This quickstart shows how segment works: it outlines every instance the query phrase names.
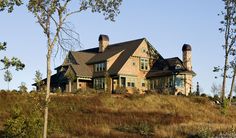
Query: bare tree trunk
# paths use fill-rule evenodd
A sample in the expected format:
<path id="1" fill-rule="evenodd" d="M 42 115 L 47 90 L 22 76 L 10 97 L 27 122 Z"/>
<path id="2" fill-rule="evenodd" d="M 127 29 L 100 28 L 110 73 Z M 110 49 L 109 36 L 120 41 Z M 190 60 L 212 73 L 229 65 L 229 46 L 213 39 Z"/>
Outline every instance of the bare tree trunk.
<path id="1" fill-rule="evenodd" d="M 234 72 L 231 84 L 231 87 L 229 95 L 229 100 L 231 104 L 232 99 L 233 91 L 235 83 L 236 69 L 234 69 Z"/>
<path id="2" fill-rule="evenodd" d="M 48 118 L 48 108 L 49 100 L 50 90 L 51 74 L 51 58 L 52 48 L 50 46 L 50 39 L 48 45 L 47 61 L 47 84 L 46 93 L 45 102 L 45 106 L 44 121 L 44 127 L 43 134 L 43 138 L 47 138 L 47 134 Z"/>
<path id="3" fill-rule="evenodd" d="M 224 69 L 223 76 L 222 90 L 221 93 L 221 101 L 223 102 L 225 98 L 225 93 L 226 79 L 227 72 L 228 58 L 228 54 L 226 54 L 225 57 Z"/>
<path id="4" fill-rule="evenodd" d="M 224 63 L 223 78 L 222 87 L 221 96 L 221 100 L 223 104 L 225 97 L 226 78 L 227 74 L 228 59 L 230 47 L 229 46 L 229 37 L 231 25 L 231 21 L 230 20 L 226 20 L 225 37 L 224 35 L 225 39 L 225 47 L 224 45 L 225 51 L 225 59 Z M 227 9 L 226 15 L 229 16 L 230 14 L 229 9 Z M 229 6 L 230 3 L 228 2 L 227 1 L 226 6 Z"/>

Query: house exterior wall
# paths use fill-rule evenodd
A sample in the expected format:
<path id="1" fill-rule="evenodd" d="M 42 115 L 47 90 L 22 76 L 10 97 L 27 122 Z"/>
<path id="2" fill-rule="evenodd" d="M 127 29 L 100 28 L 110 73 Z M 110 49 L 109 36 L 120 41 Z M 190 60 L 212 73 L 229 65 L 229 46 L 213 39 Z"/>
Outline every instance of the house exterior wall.
<path id="1" fill-rule="evenodd" d="M 183 63 L 187 70 L 192 70 L 192 56 L 191 51 L 183 51 Z"/>
<path id="2" fill-rule="evenodd" d="M 148 89 L 147 84 L 146 75 L 150 69 L 150 65 L 148 63 L 148 69 L 146 70 L 141 70 L 140 65 L 141 67 L 140 60 L 141 58 L 145 59 L 149 59 L 148 60 L 150 64 L 149 58 L 150 60 L 150 55 L 149 57 L 147 50 L 148 52 L 148 46 L 146 42 L 147 41 L 143 41 L 133 54 L 126 62 L 121 69 L 118 74 L 123 75 L 121 76 L 126 77 L 126 80 L 133 79 L 134 79 L 135 76 L 135 84 L 136 90 L 140 91 L 141 93 Z M 132 93 L 135 90 L 131 87 L 127 87 L 127 90 Z"/>
<path id="3" fill-rule="evenodd" d="M 122 51 L 117 54 L 113 56 L 107 60 L 106 69 L 109 70 L 112 65 L 120 55 L 123 51 Z"/>

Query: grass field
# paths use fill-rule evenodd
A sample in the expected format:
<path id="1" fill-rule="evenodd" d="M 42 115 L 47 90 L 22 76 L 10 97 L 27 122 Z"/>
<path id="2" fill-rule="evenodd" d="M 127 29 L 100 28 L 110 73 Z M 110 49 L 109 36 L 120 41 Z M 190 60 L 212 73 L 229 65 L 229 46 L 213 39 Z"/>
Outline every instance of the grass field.
<path id="1" fill-rule="evenodd" d="M 167 95 L 135 95 L 131 96 L 123 95 L 97 94 L 79 94 L 75 95 L 69 94 L 63 95 L 52 95 L 49 107 L 49 137 L 90 137 L 119 138 L 126 137 L 130 138 L 149 137 L 173 137 L 177 138 L 188 137 L 209 137 L 222 135 L 223 136 L 236 136 L 236 106 L 230 106 L 226 112 L 226 114 L 222 114 L 221 108 L 212 101 L 205 97 L 187 97 Z M 10 116 L 13 109 L 17 107 L 21 109 L 23 113 L 27 118 L 36 109 L 42 113 L 43 113 L 43 94 L 31 94 L 9 93 L 5 93 L 0 93 L 0 130 L 3 131 L 5 122 Z"/>

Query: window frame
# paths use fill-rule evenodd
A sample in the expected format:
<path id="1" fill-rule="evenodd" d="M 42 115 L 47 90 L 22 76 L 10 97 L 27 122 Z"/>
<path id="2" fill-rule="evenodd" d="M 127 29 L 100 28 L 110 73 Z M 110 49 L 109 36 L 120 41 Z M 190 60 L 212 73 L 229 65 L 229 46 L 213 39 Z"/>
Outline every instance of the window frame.
<path id="1" fill-rule="evenodd" d="M 149 59 L 145 58 L 140 58 L 140 70 L 144 71 L 148 71 L 149 69 Z"/>
<path id="2" fill-rule="evenodd" d="M 106 70 L 106 63 L 104 62 L 100 63 L 98 63 L 94 64 L 94 72 L 102 72 Z"/>

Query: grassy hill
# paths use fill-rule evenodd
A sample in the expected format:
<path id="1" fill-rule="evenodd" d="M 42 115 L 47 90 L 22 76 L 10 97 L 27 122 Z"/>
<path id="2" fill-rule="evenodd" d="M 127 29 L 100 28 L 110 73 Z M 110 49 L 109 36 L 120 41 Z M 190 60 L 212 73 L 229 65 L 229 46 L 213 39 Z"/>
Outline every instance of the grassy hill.
<path id="1" fill-rule="evenodd" d="M 225 115 L 221 113 L 220 106 L 211 101 L 207 98 L 201 97 L 188 97 L 165 95 L 143 95 L 139 96 L 135 95 L 131 96 L 102 94 L 79 94 L 77 95 L 55 95 L 51 96 L 51 101 L 49 107 L 49 133 L 50 137 L 103 137 L 108 138 L 115 137 L 119 138 L 124 137 L 132 138 L 147 137 L 207 137 L 219 135 L 226 136 L 236 136 L 236 106 L 230 106 Z M 30 117 L 30 114 L 36 110 L 42 112 L 43 99 L 43 95 L 37 94 L 2 93 L 0 93 L 0 130 L 3 131 L 6 120 L 10 118 L 12 110 L 17 107 L 21 109 L 23 114 L 27 117 Z"/>

